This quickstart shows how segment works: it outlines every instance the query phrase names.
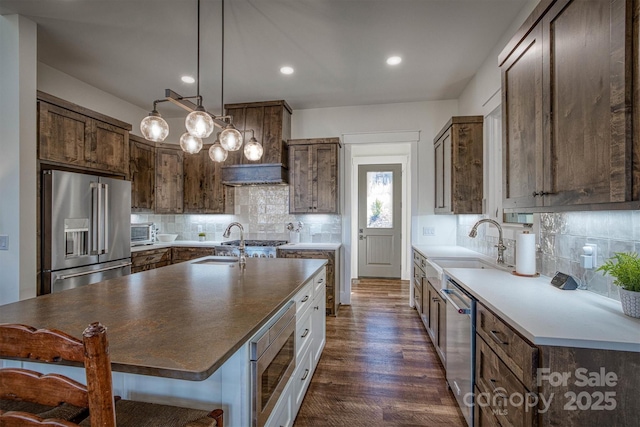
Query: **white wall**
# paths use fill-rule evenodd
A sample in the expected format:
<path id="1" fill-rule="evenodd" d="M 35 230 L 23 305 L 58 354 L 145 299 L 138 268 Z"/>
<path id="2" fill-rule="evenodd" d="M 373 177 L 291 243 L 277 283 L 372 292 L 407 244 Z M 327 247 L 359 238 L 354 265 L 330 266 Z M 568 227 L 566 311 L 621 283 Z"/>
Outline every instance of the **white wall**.
<path id="1" fill-rule="evenodd" d="M 35 23 L 17 15 L 0 16 L 0 114 L 0 148 L 2 152 L 0 159 L 0 234 L 9 236 L 9 250 L 0 252 L 0 305 L 36 296 L 36 176 L 36 103 L 35 99 L 36 81 L 36 55 L 37 33 Z"/>
<path id="2" fill-rule="evenodd" d="M 141 136 L 139 126 L 140 122 L 149 112 L 75 78 L 38 61 L 37 76 L 37 86 L 39 90 L 92 110 L 131 124 L 133 128 L 132 133 Z M 149 100 L 151 109 L 153 100 Z"/>
<path id="3" fill-rule="evenodd" d="M 486 116 L 498 106 L 501 102 L 501 75 L 498 63 L 498 57 L 508 42 L 533 10 L 540 0 L 530 0 L 522 9 L 516 17 L 509 28 L 503 34 L 474 76 L 465 88 L 459 98 L 459 115 L 481 115 Z"/>
<path id="4" fill-rule="evenodd" d="M 356 133 L 368 133 L 398 131 L 420 131 L 420 139 L 417 148 L 414 171 L 418 171 L 416 180 L 412 176 L 412 182 L 417 183 L 414 187 L 414 194 L 420 197 L 413 197 L 412 211 L 417 215 L 433 213 L 434 185 L 431 185 L 433 179 L 431 171 L 434 163 L 433 154 L 433 138 L 450 118 L 458 112 L 457 100 L 447 100 L 445 101 L 433 101 L 330 108 L 295 110 L 292 117 L 292 138 L 301 138 L 324 137 Z"/>

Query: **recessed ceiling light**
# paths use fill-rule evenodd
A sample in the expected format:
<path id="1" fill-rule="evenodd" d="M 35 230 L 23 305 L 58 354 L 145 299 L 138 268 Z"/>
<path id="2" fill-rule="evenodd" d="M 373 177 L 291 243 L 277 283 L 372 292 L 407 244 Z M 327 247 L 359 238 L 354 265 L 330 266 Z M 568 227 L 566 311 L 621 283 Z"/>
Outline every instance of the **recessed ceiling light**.
<path id="1" fill-rule="evenodd" d="M 191 84 L 195 82 L 195 79 L 193 77 L 184 75 L 186 76 L 184 76 L 181 77 L 181 80 L 185 83 Z"/>
<path id="2" fill-rule="evenodd" d="M 390 57 L 386 60 L 387 64 L 392 65 L 397 65 L 401 63 L 402 62 L 402 58 L 398 56 L 394 56 Z"/>
<path id="3" fill-rule="evenodd" d="M 284 66 L 280 69 L 280 73 L 289 75 L 294 73 L 294 69 L 292 67 L 288 66 Z"/>

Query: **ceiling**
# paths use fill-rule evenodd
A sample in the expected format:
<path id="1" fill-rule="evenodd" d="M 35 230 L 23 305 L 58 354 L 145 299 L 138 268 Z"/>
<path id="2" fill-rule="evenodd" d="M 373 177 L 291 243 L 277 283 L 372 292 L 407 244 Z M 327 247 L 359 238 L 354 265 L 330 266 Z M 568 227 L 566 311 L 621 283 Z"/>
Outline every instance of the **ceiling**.
<path id="1" fill-rule="evenodd" d="M 527 0 L 225 0 L 224 103 L 285 99 L 294 109 L 452 99 L 458 96 Z M 50 66 L 146 110 L 151 110 L 153 100 L 164 97 L 164 89 L 170 88 L 184 96 L 196 95 L 196 86 L 181 82 L 180 77 L 186 74 L 196 76 L 197 53 L 196 0 L 0 0 L 0 14 L 21 14 L 38 23 L 38 60 Z M 219 114 L 221 101 L 221 0 L 201 0 L 201 20 L 200 87 L 205 107 L 214 114 Z M 401 55 L 403 62 L 394 68 L 385 62 L 390 55 Z M 284 75 L 278 71 L 284 65 L 295 67 L 294 75 Z M 158 110 L 166 116 L 164 103 Z"/>

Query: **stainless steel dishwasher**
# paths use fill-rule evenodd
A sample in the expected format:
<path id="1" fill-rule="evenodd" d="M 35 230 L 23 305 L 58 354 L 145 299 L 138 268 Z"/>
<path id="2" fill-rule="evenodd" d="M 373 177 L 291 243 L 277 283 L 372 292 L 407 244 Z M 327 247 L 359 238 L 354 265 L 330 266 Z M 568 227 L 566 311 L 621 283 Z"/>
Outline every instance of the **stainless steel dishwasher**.
<path id="1" fill-rule="evenodd" d="M 455 396 L 459 406 L 469 426 L 473 426 L 473 400 L 475 367 L 475 320 L 476 302 L 474 298 L 464 290 L 461 286 L 448 277 L 443 290 L 447 298 L 446 311 L 446 379 Z"/>

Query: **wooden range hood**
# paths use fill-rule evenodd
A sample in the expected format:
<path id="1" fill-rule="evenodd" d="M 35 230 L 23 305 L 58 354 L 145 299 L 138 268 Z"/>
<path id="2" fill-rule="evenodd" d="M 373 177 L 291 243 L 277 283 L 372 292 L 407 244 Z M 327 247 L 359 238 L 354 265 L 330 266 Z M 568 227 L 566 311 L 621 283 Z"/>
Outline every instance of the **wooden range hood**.
<path id="1" fill-rule="evenodd" d="M 227 186 L 288 184 L 288 148 L 285 140 L 291 139 L 291 107 L 283 100 L 258 102 L 225 105 L 226 115 L 233 116 L 233 122 L 238 129 L 253 129 L 257 140 L 262 143 L 264 150 L 263 158 L 255 162 L 247 160 L 242 150 L 230 153 L 222 169 L 222 183 Z"/>

